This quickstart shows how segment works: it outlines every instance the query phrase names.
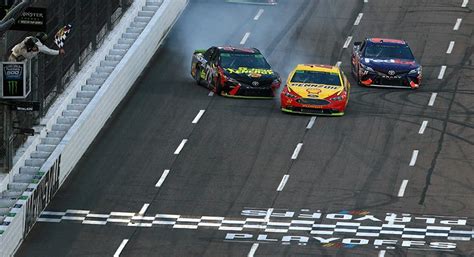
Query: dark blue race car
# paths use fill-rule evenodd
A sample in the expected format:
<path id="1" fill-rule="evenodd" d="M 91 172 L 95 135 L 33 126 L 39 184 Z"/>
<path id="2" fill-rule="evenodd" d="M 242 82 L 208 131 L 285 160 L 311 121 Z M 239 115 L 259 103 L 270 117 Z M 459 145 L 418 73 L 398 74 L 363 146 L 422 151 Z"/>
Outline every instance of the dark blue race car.
<path id="1" fill-rule="evenodd" d="M 403 40 L 376 38 L 368 38 L 361 42 L 354 42 L 352 57 L 352 72 L 357 81 L 360 85 L 369 86 L 387 87 L 410 88 L 414 89 L 420 86 L 422 79 L 422 69 L 421 65 L 417 63 L 410 48 L 407 43 Z"/>

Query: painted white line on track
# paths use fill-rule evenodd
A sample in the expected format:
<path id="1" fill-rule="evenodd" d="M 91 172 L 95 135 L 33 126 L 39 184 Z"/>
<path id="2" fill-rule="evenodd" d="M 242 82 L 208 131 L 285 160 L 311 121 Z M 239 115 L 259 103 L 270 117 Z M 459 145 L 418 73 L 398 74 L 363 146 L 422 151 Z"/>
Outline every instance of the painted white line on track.
<path id="1" fill-rule="evenodd" d="M 340 67 L 340 66 L 342 63 L 342 61 L 338 61 L 335 66 Z"/>
<path id="2" fill-rule="evenodd" d="M 303 143 L 298 143 L 295 149 L 291 158 L 292 159 L 294 160 L 297 159 L 299 152 L 300 152 L 303 145 Z"/>
<path id="3" fill-rule="evenodd" d="M 90 211 L 86 210 L 69 210 L 69 208 L 66 212 L 66 213 L 73 214 L 89 214 Z"/>
<path id="4" fill-rule="evenodd" d="M 359 24 L 363 16 L 363 13 L 359 13 L 354 23 L 354 26 L 360 25 Z"/>
<path id="5" fill-rule="evenodd" d="M 306 129 L 311 129 L 313 126 L 316 120 L 316 116 L 313 116 L 308 123 Z"/>
<path id="6" fill-rule="evenodd" d="M 240 42 L 241 45 L 244 45 L 248 39 L 250 35 L 250 32 L 246 32 L 244 36 Z"/>
<path id="7" fill-rule="evenodd" d="M 161 187 L 161 186 L 164 182 L 170 171 L 169 169 L 165 169 L 162 175 L 159 180 L 156 184 L 155 187 Z"/>
<path id="8" fill-rule="evenodd" d="M 409 166 L 415 166 L 419 151 L 420 150 L 414 150 L 412 154 L 411 160 L 410 161 Z"/>
<path id="9" fill-rule="evenodd" d="M 265 11 L 262 9 L 260 9 L 254 18 L 254 20 L 259 20 L 259 19 L 263 13 Z"/>
<path id="10" fill-rule="evenodd" d="M 200 119 L 205 112 L 205 110 L 200 110 L 197 115 L 192 122 L 194 124 L 198 123 Z"/>
<path id="11" fill-rule="evenodd" d="M 444 65 L 442 66 L 441 67 L 438 77 L 439 80 L 443 79 L 444 76 L 447 68 L 448 67 Z"/>
<path id="12" fill-rule="evenodd" d="M 462 6 L 460 6 L 464 8 L 467 7 L 467 5 L 469 2 L 469 0 L 463 0 Z"/>
<path id="13" fill-rule="evenodd" d="M 462 18 L 458 18 L 453 28 L 453 30 L 459 30 L 460 24 L 461 26 Z"/>
<path id="14" fill-rule="evenodd" d="M 408 180 L 403 180 L 403 181 L 400 188 L 398 193 L 398 197 L 403 197 L 405 192 L 406 186 L 407 188 Z"/>
<path id="15" fill-rule="evenodd" d="M 427 126 L 428 122 L 429 121 L 424 120 L 426 121 L 423 121 L 418 133 L 420 134 L 424 134 L 424 132 Z"/>
<path id="16" fill-rule="evenodd" d="M 208 96 L 212 97 L 214 94 L 213 90 L 212 92 L 211 90 L 208 95 Z"/>
<path id="17" fill-rule="evenodd" d="M 174 153 L 175 155 L 179 154 L 184 147 L 184 146 L 187 142 L 188 141 L 187 139 L 183 139 L 179 146 L 178 147 L 175 151 Z"/>
<path id="18" fill-rule="evenodd" d="M 265 220 L 267 223 L 270 219 L 270 215 L 271 216 L 274 210 L 274 208 L 269 208 L 267 211 L 265 218 Z"/>
<path id="19" fill-rule="evenodd" d="M 381 250 L 378 255 L 378 257 L 384 257 L 386 252 L 386 250 Z"/>
<path id="20" fill-rule="evenodd" d="M 121 243 L 119 247 L 116 251 L 113 256 L 115 257 L 119 257 L 121 253 L 125 247 L 128 242 L 128 239 L 124 239 Z"/>
<path id="21" fill-rule="evenodd" d="M 348 37 L 345 42 L 343 46 L 343 48 L 348 48 L 349 45 L 352 39 L 352 36 L 348 36 Z"/>
<path id="22" fill-rule="evenodd" d="M 247 257 L 254 257 L 254 253 L 255 254 L 257 250 L 259 245 L 258 243 L 254 243 L 251 248 L 249 253 L 248 253 Z"/>
<path id="23" fill-rule="evenodd" d="M 446 52 L 447 54 L 451 54 L 455 44 L 455 41 L 450 41 L 450 43 Z"/>
<path id="24" fill-rule="evenodd" d="M 144 215 L 150 204 L 146 203 L 142 206 L 142 207 L 138 214 L 141 216 L 145 216 Z"/>
<path id="25" fill-rule="evenodd" d="M 364 0 L 364 3 L 368 3 L 368 0 Z"/>
<path id="26" fill-rule="evenodd" d="M 278 192 L 282 191 L 286 184 L 289 178 L 289 175 L 285 174 L 287 175 L 284 175 L 277 189 L 277 191 L 280 191 Z"/>
<path id="27" fill-rule="evenodd" d="M 429 101 L 428 106 L 433 106 L 436 98 L 437 97 L 437 93 L 432 93 L 432 94 Z"/>

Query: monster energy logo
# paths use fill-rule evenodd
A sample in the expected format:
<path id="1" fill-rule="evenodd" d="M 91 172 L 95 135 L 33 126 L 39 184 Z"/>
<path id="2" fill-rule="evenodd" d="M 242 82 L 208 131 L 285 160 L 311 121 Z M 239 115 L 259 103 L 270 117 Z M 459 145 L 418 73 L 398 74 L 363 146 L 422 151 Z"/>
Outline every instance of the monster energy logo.
<path id="1" fill-rule="evenodd" d="M 8 95 L 17 95 L 18 93 L 18 81 L 7 81 L 8 85 Z"/>

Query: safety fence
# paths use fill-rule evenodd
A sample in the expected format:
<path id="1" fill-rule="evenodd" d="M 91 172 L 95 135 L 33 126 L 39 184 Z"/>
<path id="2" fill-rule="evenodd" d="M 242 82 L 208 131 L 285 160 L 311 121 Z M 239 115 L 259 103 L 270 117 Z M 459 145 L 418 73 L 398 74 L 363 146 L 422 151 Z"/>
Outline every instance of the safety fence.
<path id="1" fill-rule="evenodd" d="M 32 60 L 32 91 L 26 101 L 39 103 L 38 111 L 31 112 L 17 111 L 10 111 L 9 107 L 5 105 L 0 107 L 4 111 L 0 116 L 0 134 L 2 134 L 2 141 L 0 147 L 0 169 L 6 172 L 11 168 L 14 153 L 26 140 L 32 134 L 19 132 L 13 128 L 31 128 L 38 123 L 61 93 L 66 89 L 70 82 L 95 50 L 101 45 L 108 31 L 112 29 L 121 16 L 134 0 L 33 0 L 29 7 L 46 9 L 45 27 L 48 38 L 45 45 L 53 49 L 59 48 L 53 42 L 54 36 L 58 30 L 67 24 L 72 24 L 72 31 L 69 35 L 64 45 L 65 54 L 61 56 L 51 56 L 43 54 Z M 3 60 L 7 59 L 10 54 L 10 50 L 27 36 L 36 35 L 34 31 L 26 31 L 10 30 L 4 34 L 2 45 L 4 53 Z M 6 1 L 2 4 L 12 4 L 13 1 Z"/>

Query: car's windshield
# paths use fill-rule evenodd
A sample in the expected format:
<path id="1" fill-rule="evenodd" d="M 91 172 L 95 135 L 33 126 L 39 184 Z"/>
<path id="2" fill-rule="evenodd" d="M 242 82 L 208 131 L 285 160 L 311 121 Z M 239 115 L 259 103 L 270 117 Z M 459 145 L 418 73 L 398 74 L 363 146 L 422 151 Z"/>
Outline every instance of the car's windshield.
<path id="1" fill-rule="evenodd" d="M 413 60 L 414 57 L 410 49 L 407 45 L 394 45 L 374 44 L 366 46 L 365 55 L 366 58 L 383 59 L 400 59 Z"/>
<path id="2" fill-rule="evenodd" d="M 325 72 L 317 71 L 297 70 L 294 74 L 291 80 L 291 82 L 296 83 L 311 83 L 318 84 L 331 85 L 335 85 L 340 86 L 341 84 L 340 78 L 338 73 Z"/>
<path id="3" fill-rule="evenodd" d="M 252 68 L 263 69 L 271 69 L 270 66 L 262 55 L 258 53 L 231 53 L 225 52 L 220 54 L 220 65 L 224 68 L 237 69 L 240 67 Z"/>

